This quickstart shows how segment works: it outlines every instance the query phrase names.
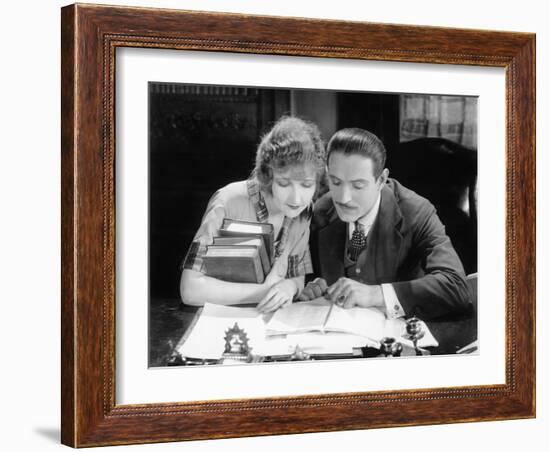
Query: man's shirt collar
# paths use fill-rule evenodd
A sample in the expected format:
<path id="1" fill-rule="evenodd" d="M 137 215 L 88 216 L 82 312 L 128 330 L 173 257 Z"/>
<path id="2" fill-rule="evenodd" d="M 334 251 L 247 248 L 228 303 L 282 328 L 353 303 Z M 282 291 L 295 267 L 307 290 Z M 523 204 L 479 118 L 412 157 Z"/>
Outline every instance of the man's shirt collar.
<path id="1" fill-rule="evenodd" d="M 370 211 L 362 217 L 357 220 L 363 227 L 364 232 L 365 236 L 367 236 L 376 218 L 379 211 L 381 200 L 381 192 L 379 191 L 377 199 L 374 204 Z M 355 223 L 348 223 L 348 236 L 350 239 L 355 227 Z"/>

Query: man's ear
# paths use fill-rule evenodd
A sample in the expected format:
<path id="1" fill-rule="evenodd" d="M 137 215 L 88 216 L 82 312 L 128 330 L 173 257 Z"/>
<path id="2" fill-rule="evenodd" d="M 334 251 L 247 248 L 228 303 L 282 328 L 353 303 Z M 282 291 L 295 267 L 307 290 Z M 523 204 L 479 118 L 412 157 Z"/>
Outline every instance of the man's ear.
<path id="1" fill-rule="evenodd" d="M 382 172 L 378 179 L 377 184 L 378 182 L 378 188 L 381 189 L 385 184 L 386 183 L 389 176 L 389 171 L 386 167 Z"/>

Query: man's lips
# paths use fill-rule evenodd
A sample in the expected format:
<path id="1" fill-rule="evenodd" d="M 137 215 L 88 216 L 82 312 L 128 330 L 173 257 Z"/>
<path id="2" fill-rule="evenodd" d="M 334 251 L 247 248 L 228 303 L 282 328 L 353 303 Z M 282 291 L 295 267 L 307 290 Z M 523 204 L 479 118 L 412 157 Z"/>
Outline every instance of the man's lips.
<path id="1" fill-rule="evenodd" d="M 337 207 L 338 207 L 343 210 L 351 211 L 357 209 L 357 207 L 353 206 L 346 205 L 339 203 L 335 203 Z"/>

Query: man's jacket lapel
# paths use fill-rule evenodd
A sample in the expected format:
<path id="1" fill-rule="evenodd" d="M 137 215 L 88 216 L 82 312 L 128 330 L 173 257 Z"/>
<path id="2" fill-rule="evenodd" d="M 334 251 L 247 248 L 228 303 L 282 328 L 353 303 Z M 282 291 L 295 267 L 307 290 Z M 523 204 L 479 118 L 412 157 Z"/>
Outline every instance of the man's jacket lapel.
<path id="1" fill-rule="evenodd" d="M 403 239 L 402 229 L 403 225 L 403 219 L 393 192 L 390 187 L 387 185 L 383 187 L 381 194 L 380 208 L 376 219 L 369 234 L 365 260 L 359 259 L 366 282 L 379 284 L 389 282 L 394 282 L 396 277 Z"/>
<path id="2" fill-rule="evenodd" d="M 343 222 L 337 217 L 319 232 L 319 254 L 320 258 L 321 274 L 325 279 L 329 285 L 333 284 L 338 278 L 345 275 L 344 260 L 343 261 L 345 246 L 347 224 Z"/>

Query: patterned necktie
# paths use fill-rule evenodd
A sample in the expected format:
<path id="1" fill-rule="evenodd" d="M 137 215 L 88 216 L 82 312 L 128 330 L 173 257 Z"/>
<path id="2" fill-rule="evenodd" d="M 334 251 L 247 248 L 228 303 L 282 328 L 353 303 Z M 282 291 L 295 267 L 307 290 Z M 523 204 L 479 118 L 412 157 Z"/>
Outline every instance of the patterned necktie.
<path id="1" fill-rule="evenodd" d="M 351 260 L 356 261 L 361 253 L 364 249 L 366 247 L 367 241 L 366 237 L 364 233 L 364 226 L 358 222 L 355 222 L 355 228 L 352 234 L 351 240 L 349 244 L 349 256 Z"/>

